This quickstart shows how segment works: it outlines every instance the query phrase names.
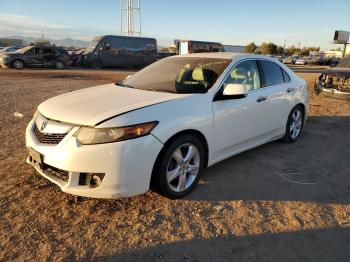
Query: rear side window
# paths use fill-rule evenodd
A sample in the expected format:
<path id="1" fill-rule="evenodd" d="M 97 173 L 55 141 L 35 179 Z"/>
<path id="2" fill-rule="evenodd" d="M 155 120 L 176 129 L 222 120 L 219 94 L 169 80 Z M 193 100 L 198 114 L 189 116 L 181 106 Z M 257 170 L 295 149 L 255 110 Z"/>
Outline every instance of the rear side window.
<path id="1" fill-rule="evenodd" d="M 45 54 L 52 54 L 52 49 L 46 48 L 43 50 L 44 55 Z"/>
<path id="2" fill-rule="evenodd" d="M 278 65 L 275 63 L 268 61 L 259 61 L 260 63 L 261 68 L 263 76 L 263 85 L 264 87 L 281 84 L 285 82 L 283 73 L 282 72 L 282 68 Z"/>
<path id="3" fill-rule="evenodd" d="M 286 83 L 291 81 L 290 77 L 286 71 L 281 68 L 283 74 L 284 80 Z"/>

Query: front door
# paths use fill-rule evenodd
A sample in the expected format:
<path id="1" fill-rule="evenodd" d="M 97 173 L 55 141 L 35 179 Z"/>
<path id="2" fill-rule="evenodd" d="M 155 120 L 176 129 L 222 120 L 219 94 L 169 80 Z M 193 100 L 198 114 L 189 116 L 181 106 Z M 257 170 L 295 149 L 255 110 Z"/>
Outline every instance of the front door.
<path id="1" fill-rule="evenodd" d="M 235 67 L 224 82 L 222 90 L 228 84 L 244 84 L 249 91 L 247 97 L 238 97 L 226 98 L 222 95 L 222 99 L 213 102 L 214 128 L 214 137 L 215 159 L 218 161 L 239 152 L 254 146 L 265 141 L 267 137 L 268 129 L 267 119 L 268 117 L 268 93 L 266 89 L 262 88 L 257 63 L 255 60 L 248 60 L 242 62 Z"/>
<path id="2" fill-rule="evenodd" d="M 42 56 L 42 52 L 41 48 L 35 47 L 33 47 L 24 54 L 24 60 L 27 65 L 32 66 L 39 66 L 43 64 Z"/>

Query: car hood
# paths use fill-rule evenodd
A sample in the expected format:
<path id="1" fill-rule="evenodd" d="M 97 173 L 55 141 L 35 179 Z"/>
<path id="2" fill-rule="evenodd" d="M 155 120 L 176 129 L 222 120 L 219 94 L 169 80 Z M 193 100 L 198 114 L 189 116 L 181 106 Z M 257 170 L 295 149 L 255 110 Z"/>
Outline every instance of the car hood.
<path id="1" fill-rule="evenodd" d="M 13 57 L 18 57 L 23 55 L 23 54 L 15 52 L 3 52 L 5 53 L 0 53 L 0 56 Z"/>
<path id="2" fill-rule="evenodd" d="M 331 68 L 324 71 L 323 73 L 325 74 L 334 75 L 340 77 L 350 77 L 350 68 L 342 68 L 338 67 L 340 68 L 334 67 L 336 68 Z"/>
<path id="3" fill-rule="evenodd" d="M 109 84 L 107 85 L 99 86 L 80 90 L 64 94 L 50 99 L 39 105 L 38 110 L 44 116 L 49 119 L 78 125 L 89 126 L 94 126 L 107 119 L 135 110 L 171 100 L 178 99 L 182 97 L 189 96 L 189 94 L 176 94 L 148 91 L 117 86 L 114 84 Z"/>

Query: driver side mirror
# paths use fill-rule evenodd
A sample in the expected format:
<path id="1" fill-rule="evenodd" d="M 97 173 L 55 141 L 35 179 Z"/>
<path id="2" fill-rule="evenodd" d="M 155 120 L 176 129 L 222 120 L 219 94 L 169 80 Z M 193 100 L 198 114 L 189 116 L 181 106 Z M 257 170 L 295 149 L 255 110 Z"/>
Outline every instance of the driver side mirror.
<path id="1" fill-rule="evenodd" d="M 249 91 L 245 85 L 243 84 L 228 84 L 224 87 L 223 96 L 242 96 L 244 97 L 248 95 L 248 91 Z"/>

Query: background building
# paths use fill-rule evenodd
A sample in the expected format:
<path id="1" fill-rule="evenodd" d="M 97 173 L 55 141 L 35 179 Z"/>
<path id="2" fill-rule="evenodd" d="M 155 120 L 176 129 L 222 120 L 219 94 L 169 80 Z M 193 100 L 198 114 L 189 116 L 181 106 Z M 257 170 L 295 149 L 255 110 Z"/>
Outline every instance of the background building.
<path id="1" fill-rule="evenodd" d="M 0 38 L 0 47 L 15 46 L 22 46 L 24 45 L 24 41 L 21 39 L 14 39 Z"/>

